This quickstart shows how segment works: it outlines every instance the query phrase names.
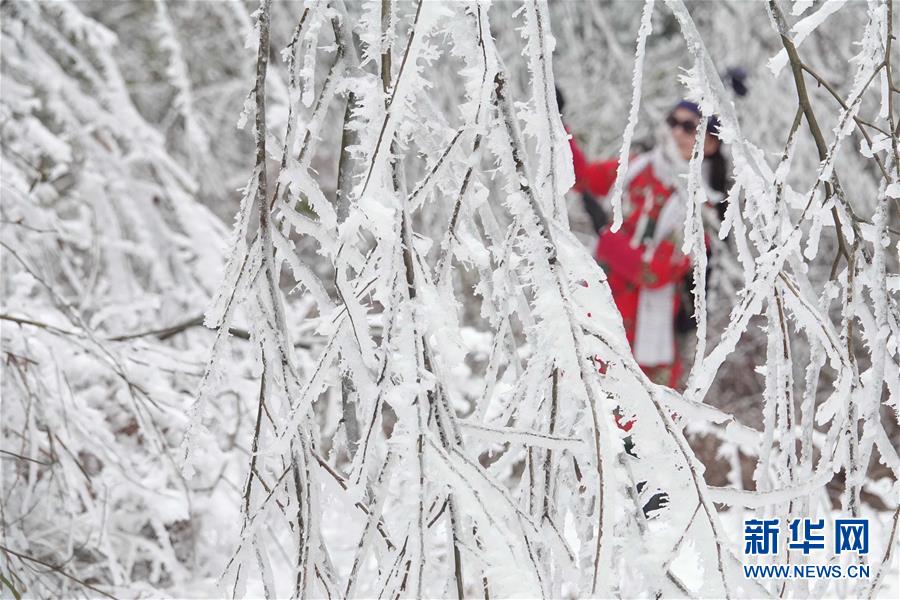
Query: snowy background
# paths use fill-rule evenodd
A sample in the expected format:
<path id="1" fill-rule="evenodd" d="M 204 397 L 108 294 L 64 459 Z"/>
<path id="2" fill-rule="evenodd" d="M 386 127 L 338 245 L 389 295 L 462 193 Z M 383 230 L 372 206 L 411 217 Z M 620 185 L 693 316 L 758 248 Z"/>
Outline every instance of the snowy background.
<path id="1" fill-rule="evenodd" d="M 0 597 L 733 597 L 897 597 L 900 395 L 900 199 L 898 11 L 891 0 L 766 2 L 309 0 L 305 1 L 3 1 L 2 20 L 0 257 L 2 261 L 2 438 L 0 442 Z M 719 117 L 734 180 L 722 226 L 687 211 L 684 249 L 700 259 L 704 232 L 712 242 L 709 285 L 697 288 L 698 326 L 689 343 L 685 386 L 677 391 L 650 383 L 631 356 L 618 312 L 592 253 L 596 238 L 575 192 L 567 128 L 592 158 L 613 158 L 653 146 L 672 104 L 686 96 Z M 741 564 L 857 564 L 857 556 L 787 552 L 757 559 L 743 556 L 743 518 L 824 518 L 854 517 L 870 518 L 870 579 L 759 581 L 744 577 Z M 668 493 L 671 504 L 648 522 L 635 484 Z M 630 421 L 639 460 L 627 455 L 613 412 Z M 735 69 L 744 70 L 746 94 L 736 93 Z"/>

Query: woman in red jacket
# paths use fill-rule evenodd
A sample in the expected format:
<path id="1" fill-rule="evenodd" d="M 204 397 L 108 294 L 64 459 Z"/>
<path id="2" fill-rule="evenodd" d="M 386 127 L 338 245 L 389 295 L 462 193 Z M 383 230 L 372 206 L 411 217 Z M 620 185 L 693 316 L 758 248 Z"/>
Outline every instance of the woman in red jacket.
<path id="1" fill-rule="evenodd" d="M 673 108 L 666 121 L 670 134 L 661 135 L 656 149 L 631 159 L 626 177 L 627 191 L 623 195 L 623 223 L 618 231 L 612 232 L 608 226 L 600 230 L 596 256 L 607 274 L 609 286 L 622 317 L 627 336 L 637 362 L 653 381 L 673 387 L 678 385 L 682 369 L 675 342 L 675 317 L 679 309 L 679 285 L 692 268 L 690 258 L 682 253 L 683 225 L 689 201 L 685 192 L 687 167 L 701 118 L 700 108 L 694 103 L 683 100 Z M 607 195 L 616 180 L 617 160 L 588 162 L 572 138 L 571 142 L 577 190 L 599 196 Z M 704 151 L 704 173 L 707 185 L 724 193 L 724 166 L 717 134 L 718 123 L 713 117 L 709 122 Z M 711 188 L 707 195 L 715 195 Z"/>

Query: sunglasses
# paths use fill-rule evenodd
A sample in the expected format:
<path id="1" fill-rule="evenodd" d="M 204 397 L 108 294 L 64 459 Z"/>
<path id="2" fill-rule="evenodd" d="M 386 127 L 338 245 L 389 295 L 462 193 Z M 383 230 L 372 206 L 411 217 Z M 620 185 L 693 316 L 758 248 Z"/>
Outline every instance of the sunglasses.
<path id="1" fill-rule="evenodd" d="M 672 129 L 680 128 L 687 134 L 691 135 L 695 134 L 699 125 L 699 122 L 691 120 L 680 120 L 671 115 L 666 118 L 667 125 Z"/>

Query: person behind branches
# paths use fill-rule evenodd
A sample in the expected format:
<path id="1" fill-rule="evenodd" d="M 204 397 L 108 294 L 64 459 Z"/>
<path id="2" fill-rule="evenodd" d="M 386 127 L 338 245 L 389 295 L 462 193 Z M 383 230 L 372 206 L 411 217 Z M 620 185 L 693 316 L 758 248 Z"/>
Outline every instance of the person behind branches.
<path id="1" fill-rule="evenodd" d="M 656 146 L 648 152 L 631 157 L 627 171 L 622 201 L 623 224 L 616 232 L 600 221 L 596 257 L 607 274 L 609 287 L 621 316 L 635 359 L 652 381 L 672 387 L 679 386 L 682 369 L 676 342 L 676 333 L 690 328 L 694 320 L 685 312 L 684 300 L 690 300 L 692 260 L 681 251 L 684 223 L 690 200 L 687 196 L 686 172 L 702 117 L 698 104 L 683 99 L 673 107 L 666 119 L 666 128 L 658 132 Z M 709 117 L 703 149 L 703 190 L 708 200 L 703 210 L 721 218 L 724 207 L 722 200 L 727 184 L 727 166 L 717 134 L 719 123 L 715 117 Z M 618 160 L 587 161 L 573 137 L 570 141 L 576 180 L 575 190 L 599 197 L 606 196 L 615 184 Z"/>

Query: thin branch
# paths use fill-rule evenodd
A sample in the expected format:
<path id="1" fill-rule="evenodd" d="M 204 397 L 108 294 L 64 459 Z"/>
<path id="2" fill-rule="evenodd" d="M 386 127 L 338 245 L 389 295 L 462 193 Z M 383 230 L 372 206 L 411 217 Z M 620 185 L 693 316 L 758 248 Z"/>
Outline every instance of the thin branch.
<path id="1" fill-rule="evenodd" d="M 0 551 L 13 555 L 23 560 L 37 564 L 47 568 L 77 583 L 82 586 L 107 598 L 115 600 L 114 596 L 68 573 L 60 567 L 37 558 L 13 550 L 3 545 L 0 545 Z"/>

